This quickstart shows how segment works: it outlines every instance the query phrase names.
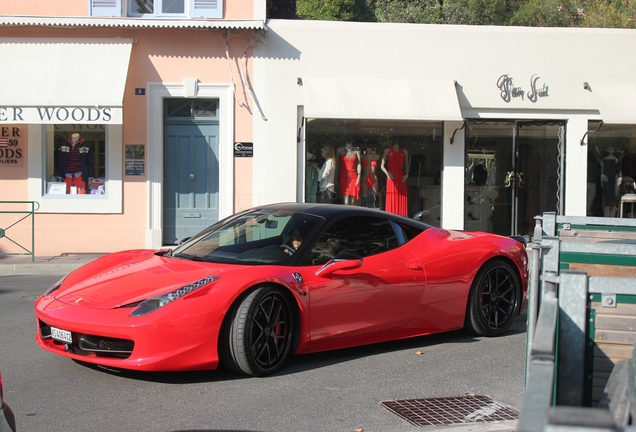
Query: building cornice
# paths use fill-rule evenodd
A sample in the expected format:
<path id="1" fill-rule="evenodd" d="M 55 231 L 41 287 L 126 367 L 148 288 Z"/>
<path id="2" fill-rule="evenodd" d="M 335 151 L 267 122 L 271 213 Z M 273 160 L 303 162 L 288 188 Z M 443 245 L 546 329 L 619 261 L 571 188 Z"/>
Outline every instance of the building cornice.
<path id="1" fill-rule="evenodd" d="M 261 20 L 225 20 L 203 19 L 158 19 L 115 17 L 64 17 L 42 16 L 14 16 L 0 15 L 0 26 L 35 26 L 69 28 L 96 27 L 142 29 L 162 28 L 193 29 L 264 30 L 266 24 Z"/>

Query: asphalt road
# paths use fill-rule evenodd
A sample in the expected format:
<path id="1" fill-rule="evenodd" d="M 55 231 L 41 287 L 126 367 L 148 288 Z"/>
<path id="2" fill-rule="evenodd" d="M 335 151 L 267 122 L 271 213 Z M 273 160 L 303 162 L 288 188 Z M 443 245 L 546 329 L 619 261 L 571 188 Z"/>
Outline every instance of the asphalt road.
<path id="1" fill-rule="evenodd" d="M 419 427 L 411 425 L 379 404 L 383 401 L 469 395 L 486 395 L 499 404 L 520 409 L 523 397 L 525 358 L 525 314 L 519 317 L 508 334 L 498 338 L 474 338 L 460 331 L 358 348 L 294 357 L 281 372 L 267 378 L 244 378 L 223 370 L 193 373 L 138 373 L 107 370 L 78 363 L 40 350 L 34 340 L 36 328 L 32 304 L 39 295 L 62 275 L 0 276 L 0 370 L 4 381 L 5 400 L 14 410 L 19 431 L 250 431 L 257 432 L 342 431 L 422 431 L 459 429 L 463 431 L 506 430 L 514 429 L 514 422 Z"/>

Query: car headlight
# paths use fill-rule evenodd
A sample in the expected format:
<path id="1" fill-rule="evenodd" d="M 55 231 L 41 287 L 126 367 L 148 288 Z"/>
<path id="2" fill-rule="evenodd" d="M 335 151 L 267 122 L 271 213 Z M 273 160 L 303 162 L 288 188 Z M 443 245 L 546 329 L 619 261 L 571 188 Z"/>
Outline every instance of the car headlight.
<path id="1" fill-rule="evenodd" d="M 207 277 L 200 280 L 160 296 L 144 300 L 130 313 L 130 316 L 142 316 L 152 312 L 178 299 L 219 279 L 219 277 Z"/>
<path id="2" fill-rule="evenodd" d="M 47 296 L 58 290 L 61 286 L 65 280 L 67 276 L 65 276 L 59 280 L 48 289 L 44 292 L 43 296 Z"/>

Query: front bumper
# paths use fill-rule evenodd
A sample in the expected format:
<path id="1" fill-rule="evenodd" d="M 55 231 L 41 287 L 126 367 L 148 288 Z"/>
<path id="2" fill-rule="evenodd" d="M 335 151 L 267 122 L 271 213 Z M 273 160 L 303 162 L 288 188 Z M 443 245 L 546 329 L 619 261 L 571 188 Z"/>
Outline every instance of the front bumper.
<path id="1" fill-rule="evenodd" d="M 202 309 L 194 310 L 188 300 L 175 304 L 142 317 L 130 317 L 131 308 L 101 310 L 68 305 L 49 297 L 37 299 L 35 309 L 38 326 L 36 341 L 40 347 L 50 352 L 83 362 L 116 368 L 146 371 L 212 370 L 218 368 L 218 337 L 222 316 L 215 311 Z M 73 342 L 65 343 L 51 338 L 51 326 L 71 332 Z"/>

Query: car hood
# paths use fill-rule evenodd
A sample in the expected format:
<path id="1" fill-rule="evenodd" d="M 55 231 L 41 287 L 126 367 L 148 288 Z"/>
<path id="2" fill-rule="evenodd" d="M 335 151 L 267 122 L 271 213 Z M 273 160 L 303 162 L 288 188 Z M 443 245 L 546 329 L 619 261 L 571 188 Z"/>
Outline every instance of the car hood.
<path id="1" fill-rule="evenodd" d="M 150 298 L 159 296 L 212 276 L 219 276 L 229 271 L 240 271 L 246 266 L 199 262 L 162 256 L 151 250 L 139 250 L 114 253 L 100 258 L 78 269 L 67 276 L 59 290 L 54 293 L 55 299 L 66 304 L 98 309 L 109 309 L 141 301 Z"/>

